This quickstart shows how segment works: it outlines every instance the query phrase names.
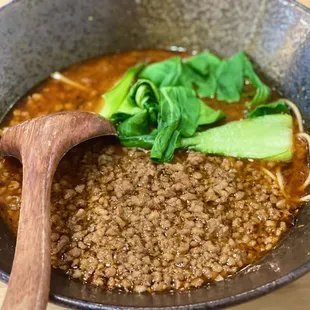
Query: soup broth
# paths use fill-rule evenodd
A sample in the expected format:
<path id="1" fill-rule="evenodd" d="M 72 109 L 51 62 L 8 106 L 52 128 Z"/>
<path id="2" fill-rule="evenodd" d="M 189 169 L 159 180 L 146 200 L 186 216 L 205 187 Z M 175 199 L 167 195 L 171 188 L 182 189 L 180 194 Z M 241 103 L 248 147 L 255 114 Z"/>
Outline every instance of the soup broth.
<path id="1" fill-rule="evenodd" d="M 305 194 L 301 187 L 307 176 L 307 150 L 304 141 L 294 138 L 294 158 L 290 163 L 240 159 L 221 156 L 213 156 L 191 151 L 177 151 L 174 160 L 170 163 L 155 164 L 150 160 L 148 151 L 126 148 L 113 139 L 101 138 L 81 144 L 70 151 L 62 160 L 55 174 L 52 188 L 51 207 L 52 242 L 52 267 L 61 269 L 73 278 L 108 289 L 117 288 L 135 292 L 177 290 L 183 290 L 201 286 L 211 281 L 220 281 L 255 261 L 274 247 L 291 226 L 300 205 L 298 198 Z M 101 95 L 113 87 L 130 67 L 141 62 L 155 62 L 177 55 L 185 57 L 191 54 L 157 50 L 145 50 L 104 56 L 71 66 L 61 73 L 66 77 L 86 87 L 81 89 L 51 78 L 38 85 L 23 98 L 8 115 L 2 125 L 2 130 L 31 118 L 55 112 L 73 110 L 97 112 L 101 104 Z M 0 159 L 0 214 L 16 235 L 21 200 L 22 166 L 17 160 L 10 158 Z M 224 111 L 227 116 L 221 123 L 242 119 L 245 115 L 245 103 L 248 99 L 245 95 L 240 102 L 231 104 L 211 99 L 204 100 L 209 106 Z M 284 178 L 286 195 L 273 177 L 281 169 Z M 279 96 L 274 90 L 271 97 L 276 100 Z M 251 84 L 244 86 L 250 90 Z M 293 130 L 297 133 L 297 123 Z"/>

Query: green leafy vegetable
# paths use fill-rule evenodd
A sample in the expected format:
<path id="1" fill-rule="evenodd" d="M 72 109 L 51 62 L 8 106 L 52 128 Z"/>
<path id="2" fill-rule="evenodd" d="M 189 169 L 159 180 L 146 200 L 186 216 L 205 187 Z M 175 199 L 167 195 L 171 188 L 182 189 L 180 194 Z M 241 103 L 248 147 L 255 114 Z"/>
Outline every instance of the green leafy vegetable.
<path id="1" fill-rule="evenodd" d="M 154 142 L 151 153 L 151 159 L 158 162 L 163 161 L 169 161 L 173 158 L 173 154 L 176 147 L 177 140 L 180 134 L 179 126 L 180 120 L 181 122 L 183 100 L 187 100 L 188 91 L 192 92 L 191 90 L 183 87 L 169 87 L 161 89 L 162 95 L 160 105 L 160 114 L 158 126 L 158 133 Z M 198 120 L 198 114 L 197 117 Z"/>
<path id="2" fill-rule="evenodd" d="M 114 123 L 118 123 L 125 120 L 129 117 L 134 115 L 142 111 L 143 110 L 138 107 L 137 107 L 136 103 L 133 101 L 128 97 L 126 97 L 124 101 L 123 101 L 118 109 L 114 113 L 110 118 L 110 120 Z"/>
<path id="3" fill-rule="evenodd" d="M 185 60 L 185 64 L 189 66 L 193 69 L 198 72 L 202 75 L 208 75 L 210 72 L 215 70 L 221 62 L 221 60 L 216 56 L 211 53 L 207 52 L 202 52 Z"/>
<path id="4" fill-rule="evenodd" d="M 157 122 L 157 114 L 158 112 L 160 95 L 156 87 L 152 82 L 140 78 L 131 88 L 127 97 L 123 102 L 117 112 L 112 116 L 112 120 L 115 122 L 122 120 L 118 127 L 119 135 L 121 139 L 137 136 L 149 135 L 151 125 Z"/>
<path id="5" fill-rule="evenodd" d="M 204 81 L 197 81 L 196 84 L 198 88 L 197 89 L 197 94 L 201 97 L 203 97 L 214 98 L 215 96 L 217 86 L 217 82 L 215 74 L 215 72 L 210 72 L 210 74 L 206 77 Z"/>
<path id="6" fill-rule="evenodd" d="M 213 128 L 203 132 L 197 133 L 193 136 L 189 138 L 185 138 L 181 139 L 179 146 L 183 148 L 188 148 L 207 153 L 238 157 L 243 158 L 278 160 L 290 160 L 292 157 L 292 116 L 284 114 L 268 115 L 232 122 L 225 125 Z"/>
<path id="7" fill-rule="evenodd" d="M 249 80 L 256 89 L 255 95 L 249 104 L 250 106 L 264 102 L 270 97 L 270 90 L 268 86 L 263 83 L 255 72 L 251 63 L 243 50 L 227 59 L 221 60 L 210 52 L 204 52 L 189 58 L 184 61 L 179 57 L 174 57 L 167 60 L 155 63 L 148 66 L 141 72 L 140 77 L 152 81 L 157 87 L 178 86 L 182 86 L 191 88 L 196 87 L 197 94 L 201 97 L 207 97 L 212 98 L 216 95 L 218 100 L 229 102 L 235 102 L 239 101 L 242 94 L 245 77 Z"/>
<path id="8" fill-rule="evenodd" d="M 151 134 L 148 134 L 150 126 L 147 110 L 143 110 L 123 121 L 118 127 L 119 134 L 121 143 L 129 147 L 152 148 L 151 157 L 154 160 L 159 162 L 164 161 L 169 161 L 173 158 L 173 154 L 176 147 L 179 136 L 186 137 L 192 136 L 196 132 L 198 125 L 205 125 L 213 123 L 226 116 L 223 112 L 214 110 L 196 97 L 193 90 L 183 87 L 169 87 L 161 89 L 161 93 L 158 130 L 153 131 Z"/>
<path id="9" fill-rule="evenodd" d="M 141 109 L 145 109 L 148 111 L 151 123 L 156 123 L 159 104 L 160 96 L 159 92 L 157 88 L 151 81 L 143 79 L 139 79 L 130 91 L 130 95 L 132 99 Z"/>
<path id="10" fill-rule="evenodd" d="M 198 83 L 202 83 L 204 82 L 204 78 L 197 72 L 190 67 L 184 64 L 182 64 L 182 74 L 180 77 L 178 84 L 185 87 L 192 89 L 193 88 L 193 84 L 198 85 Z"/>
<path id="11" fill-rule="evenodd" d="M 196 131 L 198 126 L 210 124 L 226 116 L 222 111 L 216 111 L 209 107 L 196 97 L 194 90 L 182 86 L 161 88 L 160 93 L 155 85 L 151 81 L 144 79 L 139 79 L 131 88 L 125 99 L 119 107 L 111 117 L 112 121 L 119 124 L 118 129 L 121 143 L 128 146 L 148 148 L 152 147 L 151 158 L 156 161 L 170 161 L 173 157 L 179 136 L 186 137 L 192 136 Z M 157 126 L 157 115 L 159 112 L 158 130 L 150 134 L 152 127 Z"/>
<path id="12" fill-rule="evenodd" d="M 156 86 L 151 81 L 144 79 L 139 79 L 133 86 L 130 91 L 129 95 L 136 103 L 140 108 L 147 108 L 150 106 L 154 105 L 158 105 L 159 99 L 159 92 Z"/>
<path id="13" fill-rule="evenodd" d="M 126 98 L 122 103 L 118 109 L 114 113 L 111 118 L 112 122 L 116 123 L 125 119 L 140 112 L 144 109 L 148 111 L 150 118 L 150 122 L 156 122 L 159 103 L 159 92 L 157 88 L 151 81 L 143 79 L 139 79 L 131 88 Z"/>
<path id="14" fill-rule="evenodd" d="M 145 79 L 152 81 L 157 87 L 176 86 L 180 85 L 180 78 L 182 74 L 182 62 L 181 57 L 172 57 L 170 59 L 155 63 L 148 66 L 140 73 L 139 77 Z"/>
<path id="15" fill-rule="evenodd" d="M 183 79 L 189 81 L 197 86 L 197 94 L 201 97 L 207 97 L 212 98 L 215 94 L 217 85 L 216 76 L 216 71 L 221 61 L 218 57 L 208 52 L 204 52 L 189 58 L 184 62 L 184 70 L 183 68 L 184 75 Z"/>
<path id="16" fill-rule="evenodd" d="M 145 64 L 139 64 L 129 69 L 124 76 L 117 84 L 115 87 L 114 87 L 109 91 L 103 95 L 104 101 L 105 101 L 102 110 L 98 113 L 108 119 L 112 118 L 111 117 L 117 110 L 125 98 L 128 92 L 130 87 L 136 76 Z"/>
<path id="17" fill-rule="evenodd" d="M 162 96 L 160 106 L 160 115 L 158 127 L 158 132 L 151 153 L 151 159 L 158 162 L 165 161 L 170 161 L 173 157 L 174 152 L 178 142 L 179 136 L 186 137 L 192 136 L 197 131 L 199 116 L 200 116 L 201 102 L 196 96 L 194 91 L 188 88 L 179 86 L 180 87 L 170 87 L 162 88 L 161 91 Z"/>
<path id="18" fill-rule="evenodd" d="M 120 137 L 120 142 L 125 146 L 130 147 L 134 147 L 146 149 L 151 149 L 153 145 L 158 131 L 155 128 L 150 134 L 138 136 L 128 137 Z"/>
<path id="19" fill-rule="evenodd" d="M 244 74 L 251 82 L 253 86 L 257 89 L 254 97 L 250 103 L 249 101 L 249 106 L 265 102 L 270 96 L 270 88 L 262 82 L 255 72 L 252 65 L 250 61 L 244 53 Z"/>
<path id="20" fill-rule="evenodd" d="M 255 104 L 263 103 L 268 99 L 270 95 L 270 91 L 269 87 L 264 84 L 259 78 L 255 72 L 251 63 L 243 50 L 228 59 L 223 61 L 218 67 L 216 74 L 217 84 L 217 91 L 216 89 L 217 99 L 220 100 L 230 102 L 235 102 L 239 101 L 243 90 L 244 80 L 245 77 L 249 79 L 255 88 L 256 86 L 256 92 L 254 97 L 249 104 L 251 106 Z"/>
<path id="21" fill-rule="evenodd" d="M 195 92 L 193 90 L 183 87 L 168 87 L 161 90 L 162 94 L 163 94 L 164 100 L 169 101 L 174 104 L 178 106 L 181 114 L 180 116 L 179 129 L 182 136 L 187 137 L 192 136 L 196 131 L 198 126 L 198 122 L 200 111 L 200 100 L 196 96 Z"/>
<path id="22" fill-rule="evenodd" d="M 243 52 L 239 52 L 230 58 L 226 60 L 222 61 L 218 68 L 216 73 L 217 85 L 216 94 L 218 100 L 230 102 L 235 102 L 239 101 L 243 88 L 244 81 L 243 72 L 244 56 L 245 56 Z"/>
<path id="23" fill-rule="evenodd" d="M 142 69 L 142 64 L 128 70 L 125 75 L 117 85 L 103 96 L 105 104 L 100 114 L 109 119 L 117 125 L 120 140 L 123 145 L 130 147 L 138 147 L 151 150 L 150 158 L 156 162 L 166 162 L 172 160 L 176 147 L 189 147 L 202 152 L 220 154 L 241 157 L 280 160 L 288 159 L 292 156 L 291 143 L 292 127 L 290 115 L 268 115 L 288 112 L 285 102 L 281 101 L 266 105 L 261 105 L 247 114 L 249 119 L 231 123 L 202 132 L 197 133 L 198 127 L 215 123 L 225 117 L 224 112 L 214 110 L 197 97 L 215 97 L 219 100 L 230 102 L 239 101 L 243 93 L 245 79 L 249 80 L 256 89 L 255 93 L 247 96 L 253 96 L 250 106 L 265 102 L 270 94 L 270 89 L 257 76 L 250 61 L 242 51 L 227 59 L 223 60 L 208 52 L 204 52 L 182 61 L 181 57 L 174 57 L 167 60 L 152 64 Z"/>
<path id="24" fill-rule="evenodd" d="M 199 100 L 200 106 L 200 110 L 199 117 L 197 122 L 199 126 L 202 125 L 209 125 L 214 123 L 224 118 L 225 118 L 225 114 L 223 111 L 219 110 L 215 110 L 210 107 L 205 103 L 203 101 Z"/>
<path id="25" fill-rule="evenodd" d="M 250 118 L 266 115 L 271 114 L 277 114 L 284 113 L 289 114 L 289 110 L 284 100 L 280 100 L 269 104 L 260 105 L 258 106 L 253 110 L 247 114 L 247 117 Z"/>
<path id="26" fill-rule="evenodd" d="M 149 129 L 149 116 L 147 110 L 143 110 L 128 118 L 119 125 L 117 129 L 118 129 L 119 135 L 121 137 L 129 137 L 143 135 L 148 133 Z"/>

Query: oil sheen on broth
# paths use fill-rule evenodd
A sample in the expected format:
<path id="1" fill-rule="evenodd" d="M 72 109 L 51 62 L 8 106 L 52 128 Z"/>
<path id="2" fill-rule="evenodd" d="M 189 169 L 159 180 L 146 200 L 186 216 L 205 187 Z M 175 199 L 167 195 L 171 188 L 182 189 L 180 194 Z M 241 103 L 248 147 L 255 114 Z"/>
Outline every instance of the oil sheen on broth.
<path id="1" fill-rule="evenodd" d="M 118 288 L 137 292 L 174 290 L 182 290 L 200 286 L 211 281 L 220 281 L 255 261 L 276 245 L 283 235 L 293 224 L 293 220 L 299 206 L 294 199 L 304 194 L 299 188 L 304 182 L 307 172 L 307 152 L 303 141 L 294 140 L 294 155 L 292 163 L 282 163 L 263 161 L 241 160 L 233 158 L 207 155 L 196 152 L 177 151 L 173 163 L 153 165 L 146 151 L 123 148 L 114 140 L 98 139 L 83 144 L 75 148 L 64 157 L 56 172 L 52 189 L 51 208 L 52 242 L 52 266 L 61 269 L 73 278 L 108 289 Z M 62 72 L 67 77 L 86 86 L 90 91 L 84 91 L 50 78 L 36 87 L 25 96 L 8 115 L 2 125 L 2 130 L 31 118 L 54 112 L 71 110 L 96 111 L 100 104 L 100 95 L 112 88 L 128 68 L 140 62 L 156 62 L 180 53 L 158 50 L 145 50 L 104 56 L 74 65 Z M 20 163 L 10 157 L 0 160 L 0 214 L 13 232 L 17 231 L 21 194 L 22 169 Z M 244 96 L 241 102 L 230 104 L 208 99 L 204 100 L 212 107 L 223 110 L 228 117 L 221 123 L 244 118 L 244 104 L 248 98 Z M 276 182 L 263 172 L 262 167 L 274 173 L 280 165 L 284 176 L 289 199 L 285 199 Z M 272 95 L 273 99 L 279 98 L 275 90 Z M 245 85 L 250 91 L 252 85 Z"/>

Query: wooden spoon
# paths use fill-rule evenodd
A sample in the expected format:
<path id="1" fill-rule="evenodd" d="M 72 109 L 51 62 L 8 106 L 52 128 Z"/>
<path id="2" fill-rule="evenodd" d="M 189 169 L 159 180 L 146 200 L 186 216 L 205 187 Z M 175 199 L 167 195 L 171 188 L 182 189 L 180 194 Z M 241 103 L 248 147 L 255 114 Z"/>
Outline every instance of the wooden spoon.
<path id="1" fill-rule="evenodd" d="M 8 129 L 0 141 L 0 154 L 7 156 L 13 156 L 19 159 L 23 164 L 23 175 L 22 198 L 15 255 L 7 292 L 1 310 L 38 310 L 45 309 L 48 301 L 51 265 L 50 258 L 50 240 L 51 236 L 50 219 L 50 198 L 52 178 L 57 165 L 65 153 L 74 146 L 84 141 L 95 137 L 109 135 L 116 135 L 115 129 L 111 123 L 94 113 L 73 111 L 75 112 L 63 112 L 32 119 Z"/>

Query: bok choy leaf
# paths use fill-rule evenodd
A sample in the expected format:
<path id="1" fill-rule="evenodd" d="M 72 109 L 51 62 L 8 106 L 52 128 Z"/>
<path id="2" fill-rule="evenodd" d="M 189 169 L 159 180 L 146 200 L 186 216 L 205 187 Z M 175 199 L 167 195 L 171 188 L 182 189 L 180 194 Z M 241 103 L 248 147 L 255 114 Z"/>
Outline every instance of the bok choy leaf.
<path id="1" fill-rule="evenodd" d="M 207 52 L 203 52 L 193 56 L 186 59 L 185 59 L 184 63 L 189 66 L 200 74 L 205 76 L 209 74 L 210 72 L 215 70 L 221 62 L 221 60 L 216 56 L 211 53 Z"/>
<path id="2" fill-rule="evenodd" d="M 187 148 L 206 153 L 245 158 L 273 160 L 290 160 L 292 157 L 292 145 L 293 143 L 292 128 L 293 123 L 291 115 L 281 114 L 267 115 L 254 118 L 231 122 L 225 125 L 213 128 L 206 131 L 197 133 L 191 137 L 181 139 L 179 146 L 183 148 Z"/>
<path id="3" fill-rule="evenodd" d="M 124 137 L 120 136 L 120 140 L 121 144 L 127 147 L 134 147 L 146 149 L 151 149 L 153 145 L 157 134 L 157 130 L 155 130 L 149 134 L 145 135 L 128 137 Z"/>
<path id="4" fill-rule="evenodd" d="M 216 73 L 217 85 L 217 91 L 216 89 L 217 99 L 220 100 L 230 102 L 235 102 L 239 101 L 243 90 L 244 78 L 248 78 L 253 85 L 256 89 L 255 96 L 249 104 L 251 106 L 255 104 L 263 103 L 269 98 L 270 94 L 270 88 L 263 83 L 255 72 L 251 63 L 244 51 L 242 51 L 224 61 L 219 65 Z"/>
<path id="5" fill-rule="evenodd" d="M 143 79 L 139 79 L 131 89 L 129 95 L 139 108 L 147 110 L 150 118 L 150 122 L 155 123 L 157 120 L 157 112 L 158 114 L 160 96 L 159 92 L 156 86 L 151 81 Z"/>
<path id="6" fill-rule="evenodd" d="M 128 118 L 124 121 L 120 123 L 117 129 L 120 137 L 128 137 L 137 136 L 141 135 L 148 134 L 149 130 L 149 116 L 147 110 L 143 110 Z"/>
<path id="7" fill-rule="evenodd" d="M 243 88 L 244 83 L 243 70 L 244 56 L 243 52 L 240 52 L 228 59 L 223 61 L 219 66 L 216 73 L 217 85 L 216 95 L 218 100 L 229 102 L 239 102 Z"/>
<path id="8" fill-rule="evenodd" d="M 150 114 L 147 110 L 143 110 L 121 122 L 118 128 L 121 143 L 129 147 L 152 148 L 151 157 L 153 160 L 158 162 L 171 160 L 178 141 L 179 137 L 190 137 L 195 133 L 199 125 L 208 125 L 222 119 L 226 115 L 221 111 L 216 111 L 209 107 L 202 101 L 197 98 L 194 91 L 188 88 L 182 87 L 167 87 L 161 89 L 159 118 L 158 128 L 150 133 L 153 124 L 150 121 Z"/>
<path id="9" fill-rule="evenodd" d="M 109 91 L 102 96 L 104 99 L 104 105 L 99 114 L 108 119 L 110 119 L 112 115 L 116 112 L 128 93 L 130 87 L 136 76 L 139 72 L 144 66 L 144 64 L 138 64 L 127 71 L 122 79 Z"/>
<path id="10" fill-rule="evenodd" d="M 173 157 L 174 152 L 180 135 L 188 137 L 194 134 L 198 126 L 198 121 L 200 110 L 200 104 L 193 90 L 183 87 L 166 87 L 161 89 L 160 113 L 158 127 L 158 132 L 151 151 L 151 159 L 158 162 L 166 161 L 170 161 Z"/>
<path id="11" fill-rule="evenodd" d="M 209 125 L 214 123 L 222 119 L 226 116 L 224 112 L 220 110 L 215 110 L 210 107 L 205 103 L 203 101 L 199 100 L 200 106 L 200 111 L 198 121 L 197 121 L 199 126 L 202 125 Z"/>
<path id="12" fill-rule="evenodd" d="M 126 98 L 112 116 L 111 118 L 112 122 L 116 123 L 125 119 L 140 112 L 144 109 L 146 109 L 150 115 L 150 122 L 156 122 L 159 103 L 159 92 L 156 86 L 149 80 L 139 79 L 131 88 Z"/>
<path id="13" fill-rule="evenodd" d="M 216 71 L 221 61 L 218 57 L 208 52 L 204 52 L 197 55 L 191 57 L 185 60 L 183 69 L 184 75 L 183 79 L 190 81 L 190 83 L 197 86 L 197 94 L 201 97 L 206 97 L 213 98 L 215 94 L 217 85 L 216 76 Z"/>
<path id="14" fill-rule="evenodd" d="M 113 122 L 117 127 L 121 143 L 126 146 L 151 149 L 150 158 L 156 162 L 166 162 L 172 160 L 176 147 L 187 147 L 202 152 L 249 158 L 286 160 L 292 157 L 292 133 L 291 116 L 282 113 L 288 113 L 288 109 L 284 101 L 279 101 L 269 104 L 262 104 L 270 97 L 270 89 L 260 79 L 255 72 L 251 63 L 245 53 L 242 51 L 229 58 L 222 60 L 208 52 L 198 54 L 182 61 L 181 57 L 175 57 L 146 66 L 140 65 L 129 69 L 117 85 L 103 96 L 105 104 L 100 114 Z M 207 97 L 229 102 L 238 102 L 243 94 L 246 78 L 256 89 L 248 106 L 261 104 L 247 114 L 248 119 L 234 122 L 202 132 L 198 132 L 200 126 L 213 124 L 226 116 L 223 112 L 214 110 L 198 98 Z"/>
<path id="15" fill-rule="evenodd" d="M 243 52 L 244 56 L 244 73 L 245 77 L 247 77 L 255 88 L 256 88 L 256 92 L 254 97 L 248 105 L 251 106 L 261 103 L 265 102 L 270 96 L 270 88 L 262 82 L 258 76 L 255 72 L 251 63 L 247 56 Z"/>
<path id="16" fill-rule="evenodd" d="M 159 62 L 152 64 L 148 66 L 140 73 L 139 78 L 147 79 L 153 82 L 157 87 L 176 86 L 180 86 L 180 78 L 182 74 L 182 62 L 181 57 L 172 57 L 172 58 Z"/>
<path id="17" fill-rule="evenodd" d="M 256 108 L 248 113 L 247 112 L 247 117 L 250 118 L 266 115 L 271 114 L 277 114 L 284 113 L 289 114 L 289 110 L 284 100 L 280 100 L 275 102 L 267 104 L 257 106 Z"/>

